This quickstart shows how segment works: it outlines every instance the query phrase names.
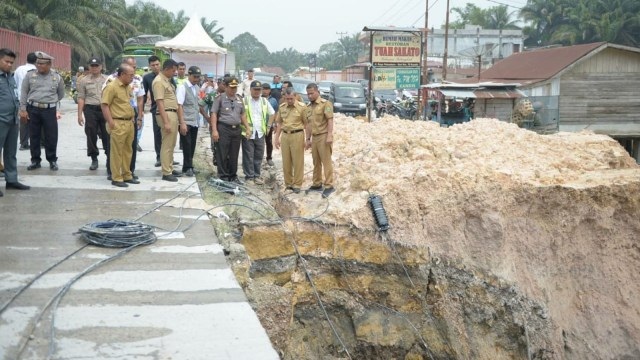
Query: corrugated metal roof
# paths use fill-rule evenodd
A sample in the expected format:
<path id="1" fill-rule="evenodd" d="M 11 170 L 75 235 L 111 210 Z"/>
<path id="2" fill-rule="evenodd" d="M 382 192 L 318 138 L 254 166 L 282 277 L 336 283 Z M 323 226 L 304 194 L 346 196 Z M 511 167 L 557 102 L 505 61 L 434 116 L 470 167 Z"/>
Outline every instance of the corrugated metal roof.
<path id="1" fill-rule="evenodd" d="M 476 96 L 472 90 L 468 90 L 448 89 L 439 89 L 440 92 L 446 96 L 461 98 L 476 98 Z"/>
<path id="2" fill-rule="evenodd" d="M 499 80 L 503 82 L 510 80 L 515 80 L 531 83 L 550 79 L 563 70 L 591 52 L 606 44 L 605 42 L 598 42 L 589 44 L 552 48 L 541 49 L 517 53 L 510 56 L 498 62 L 488 69 L 482 72 L 480 76 L 482 81 L 493 80 Z"/>
<path id="3" fill-rule="evenodd" d="M 495 99 L 493 98 L 502 99 L 513 99 L 525 97 L 523 93 L 518 90 L 514 89 L 478 89 L 474 91 L 476 98 L 481 99 Z"/>

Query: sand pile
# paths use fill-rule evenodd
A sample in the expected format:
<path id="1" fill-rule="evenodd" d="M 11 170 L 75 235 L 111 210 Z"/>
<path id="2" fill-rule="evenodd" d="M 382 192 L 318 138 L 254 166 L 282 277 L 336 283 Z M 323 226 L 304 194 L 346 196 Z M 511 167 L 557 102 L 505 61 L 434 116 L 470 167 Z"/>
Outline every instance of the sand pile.
<path id="1" fill-rule="evenodd" d="M 640 179 L 640 171 L 635 162 L 615 140 L 607 136 L 590 133 L 561 133 L 553 135 L 541 135 L 495 119 L 479 119 L 460 125 L 444 128 L 431 121 L 408 121 L 388 116 L 371 123 L 337 114 L 335 115 L 334 158 L 337 194 L 332 195 L 329 214 L 336 222 L 368 227 L 372 226 L 371 216 L 366 207 L 366 200 L 370 192 L 382 195 L 390 212 L 406 213 L 403 203 L 421 203 L 434 212 L 442 205 L 451 206 L 451 199 L 461 192 L 487 193 L 520 186 L 543 186 L 588 187 Z M 308 197 L 295 199 L 307 216 L 316 212 L 318 203 Z M 307 171 L 306 182 L 310 182 L 311 159 L 307 152 L 305 167 Z M 392 208 L 396 202 L 400 208 Z"/>

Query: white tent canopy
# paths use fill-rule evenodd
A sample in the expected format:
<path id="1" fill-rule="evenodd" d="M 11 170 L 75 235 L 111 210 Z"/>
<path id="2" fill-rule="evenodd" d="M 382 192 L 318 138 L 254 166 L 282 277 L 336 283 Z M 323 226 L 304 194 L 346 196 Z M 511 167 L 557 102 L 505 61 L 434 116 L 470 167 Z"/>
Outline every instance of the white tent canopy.
<path id="1" fill-rule="evenodd" d="M 155 47 L 169 51 L 173 59 L 179 62 L 184 62 L 188 67 L 193 66 L 199 66 L 204 73 L 209 72 L 213 73 L 217 76 L 225 73 L 225 66 L 227 50 L 219 46 L 215 43 L 204 29 L 201 24 L 198 16 L 194 14 L 179 34 L 170 40 L 156 42 Z"/>

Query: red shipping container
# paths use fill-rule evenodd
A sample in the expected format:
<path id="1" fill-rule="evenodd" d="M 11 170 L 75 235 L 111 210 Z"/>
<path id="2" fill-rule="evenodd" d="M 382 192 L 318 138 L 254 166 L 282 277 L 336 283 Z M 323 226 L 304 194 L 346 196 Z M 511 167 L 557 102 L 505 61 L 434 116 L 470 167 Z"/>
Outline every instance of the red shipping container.
<path id="1" fill-rule="evenodd" d="M 14 68 L 26 63 L 26 58 L 28 53 L 38 51 L 42 51 L 54 57 L 52 67 L 58 70 L 71 70 L 71 45 L 22 33 L 18 33 L 4 28 L 0 28 L 0 48 L 8 48 L 15 52 L 17 56 Z"/>

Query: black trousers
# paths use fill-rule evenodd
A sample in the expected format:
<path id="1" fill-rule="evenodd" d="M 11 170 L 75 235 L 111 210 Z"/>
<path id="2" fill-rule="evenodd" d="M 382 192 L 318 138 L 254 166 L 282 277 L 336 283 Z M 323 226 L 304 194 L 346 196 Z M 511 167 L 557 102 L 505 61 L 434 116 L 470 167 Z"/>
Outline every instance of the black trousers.
<path id="1" fill-rule="evenodd" d="M 29 123 L 24 123 L 20 122 L 19 130 L 20 142 L 20 146 L 23 147 L 28 147 L 29 145 Z"/>
<path id="2" fill-rule="evenodd" d="M 134 108 L 134 133 L 132 147 L 133 151 L 131 159 L 130 168 L 132 175 L 135 171 L 137 154 L 138 136 L 137 120 L 138 116 L 138 112 L 137 108 Z"/>
<path id="3" fill-rule="evenodd" d="M 220 179 L 227 181 L 237 178 L 238 158 L 242 140 L 241 129 L 239 124 L 234 127 L 218 122 L 217 127 L 219 135 L 219 140 L 215 145 L 217 146 L 215 156 L 216 154 L 218 175 Z"/>
<path id="4" fill-rule="evenodd" d="M 156 114 L 157 108 L 156 106 L 152 106 L 150 110 L 152 116 L 152 120 L 154 137 L 154 148 L 156 155 L 156 161 L 160 161 L 160 154 L 162 139 L 162 131 L 156 120 Z"/>
<path id="5" fill-rule="evenodd" d="M 266 136 L 265 135 L 266 149 L 266 159 L 267 161 L 272 160 L 273 145 L 272 141 L 273 131 L 273 127 L 270 127 Z"/>
<path id="6" fill-rule="evenodd" d="M 31 162 L 38 163 L 42 162 L 40 145 L 41 139 L 41 133 L 44 129 L 44 136 L 45 154 L 47 161 L 52 162 L 57 161 L 58 123 L 56 116 L 56 108 L 42 109 L 28 105 L 27 110 L 29 117 L 30 149 L 31 155 Z"/>
<path id="7" fill-rule="evenodd" d="M 107 157 L 107 169 L 109 166 L 110 140 L 109 135 L 106 130 L 106 121 L 99 105 L 84 105 L 83 112 L 85 119 L 85 133 L 87 137 L 87 155 L 96 161 L 99 155 L 99 150 L 97 145 L 98 135 L 100 132 L 103 150 L 104 150 Z"/>
<path id="8" fill-rule="evenodd" d="M 182 171 L 185 172 L 189 169 L 193 169 L 193 159 L 195 152 L 197 142 L 198 130 L 198 126 L 193 126 L 187 125 L 187 132 L 184 136 L 180 133 L 180 140 L 183 145 L 183 164 Z"/>

